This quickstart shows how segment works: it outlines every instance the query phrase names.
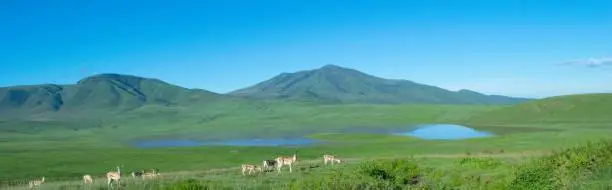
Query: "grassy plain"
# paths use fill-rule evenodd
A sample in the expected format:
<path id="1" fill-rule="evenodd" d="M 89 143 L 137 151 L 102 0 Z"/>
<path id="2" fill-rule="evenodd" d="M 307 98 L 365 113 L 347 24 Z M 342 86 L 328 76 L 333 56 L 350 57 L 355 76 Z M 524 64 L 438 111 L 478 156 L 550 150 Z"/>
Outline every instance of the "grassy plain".
<path id="1" fill-rule="evenodd" d="M 0 178 L 3 182 L 3 187 L 28 179 L 46 176 L 45 188 L 54 189 L 64 188 L 75 189 L 80 187 L 80 178 L 84 173 L 100 177 L 117 165 L 122 165 L 124 173 L 134 169 L 159 168 L 162 173 L 162 181 L 154 182 L 126 181 L 127 189 L 164 188 L 204 184 L 219 187 L 254 189 L 304 187 L 317 183 L 328 183 L 319 176 L 331 179 L 338 176 L 348 179 L 367 176 L 368 171 L 391 167 L 390 171 L 396 171 L 391 161 L 380 161 L 381 165 L 362 161 L 378 159 L 412 159 L 401 165 L 408 167 L 414 162 L 428 181 L 429 187 L 453 187 L 467 189 L 475 187 L 489 189 L 498 187 L 482 186 L 488 178 L 493 178 L 500 187 L 512 183 L 516 172 L 520 173 L 527 157 L 536 157 L 549 152 L 608 137 L 612 122 L 565 122 L 561 120 L 557 122 L 484 122 L 478 116 L 495 112 L 505 113 L 506 106 L 384 105 L 322 105 L 272 103 L 264 105 L 221 109 L 216 115 L 211 109 L 176 108 L 189 110 L 172 111 L 166 108 L 146 107 L 115 118 L 106 118 L 95 121 L 72 121 L 40 122 L 2 121 L 1 125 L 3 131 L 0 135 Z M 235 147 L 225 146 L 139 149 L 129 146 L 130 140 L 158 138 L 185 138 L 207 140 L 230 138 L 275 137 L 288 135 L 299 136 L 305 135 L 322 141 L 327 144 L 298 147 Z M 457 123 L 497 133 L 496 137 L 463 140 L 443 141 L 422 140 L 408 137 L 360 132 L 354 129 L 396 129 L 418 123 Z M 300 161 L 297 170 L 291 174 L 285 172 L 279 176 L 273 173 L 251 177 L 242 177 L 238 167 L 243 163 L 259 164 L 264 159 L 269 159 L 281 155 L 290 155 L 297 151 Z M 339 166 L 325 167 L 320 165 L 321 155 L 326 152 L 337 155 L 350 162 Z M 603 180 L 610 176 L 604 172 L 598 172 Z M 95 186 L 107 187 L 99 178 Z M 484 156 L 484 158 L 471 158 L 475 156 Z M 324 190 L 325 184 L 318 184 Z M 186 179 L 196 179 L 193 183 Z M 337 183 L 346 183 L 340 179 Z"/>

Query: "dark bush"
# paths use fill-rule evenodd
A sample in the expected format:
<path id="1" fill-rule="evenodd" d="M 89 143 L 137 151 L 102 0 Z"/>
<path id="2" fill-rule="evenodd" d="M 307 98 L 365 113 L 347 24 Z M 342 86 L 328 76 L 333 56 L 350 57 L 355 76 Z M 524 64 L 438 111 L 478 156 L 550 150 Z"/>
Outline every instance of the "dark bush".
<path id="1" fill-rule="evenodd" d="M 409 160 L 403 160 L 395 159 L 397 160 L 385 161 L 373 161 L 367 162 L 363 164 L 359 167 L 358 172 L 363 175 L 375 178 L 375 179 L 385 181 L 391 184 L 399 186 L 412 185 L 418 183 L 417 179 L 421 176 L 421 171 L 415 161 Z"/>
<path id="2" fill-rule="evenodd" d="M 327 175 L 320 178 L 303 181 L 298 181 L 291 184 L 291 189 L 332 189 L 336 190 L 349 189 L 356 189 L 360 190 L 365 189 L 405 189 L 417 184 L 419 184 L 421 176 L 421 170 L 415 162 L 411 160 L 377 160 L 377 161 L 362 162 L 355 171 L 347 171 L 337 170 Z"/>
<path id="3" fill-rule="evenodd" d="M 207 188 L 196 180 L 192 179 L 188 179 L 188 180 L 179 181 L 169 185 L 166 188 L 166 190 L 200 190 L 209 189 Z"/>

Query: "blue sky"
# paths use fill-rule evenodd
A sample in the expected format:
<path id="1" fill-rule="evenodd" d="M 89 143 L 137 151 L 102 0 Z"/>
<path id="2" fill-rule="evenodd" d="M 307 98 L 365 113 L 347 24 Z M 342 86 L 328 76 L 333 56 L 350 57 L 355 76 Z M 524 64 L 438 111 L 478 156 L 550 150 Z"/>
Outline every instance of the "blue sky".
<path id="1" fill-rule="evenodd" d="M 226 92 L 251 85 L 284 72 L 318 68 L 326 64 L 334 64 L 352 68 L 384 78 L 405 79 L 455 90 L 466 88 L 486 93 L 516 96 L 541 97 L 575 93 L 612 92 L 612 1 L 553 1 L 549 0 L 527 1 L 439 1 L 431 0 L 399 1 L 265 0 L 259 1 L 213 0 L 191 1 L 133 1 L 115 0 L 93 1 L 60 0 L 48 1 L 20 0 L 5 0 L 0 3 L 0 86 L 47 83 L 67 84 L 97 73 L 122 73 L 156 78 L 189 88 L 201 88 L 217 92 Z"/>

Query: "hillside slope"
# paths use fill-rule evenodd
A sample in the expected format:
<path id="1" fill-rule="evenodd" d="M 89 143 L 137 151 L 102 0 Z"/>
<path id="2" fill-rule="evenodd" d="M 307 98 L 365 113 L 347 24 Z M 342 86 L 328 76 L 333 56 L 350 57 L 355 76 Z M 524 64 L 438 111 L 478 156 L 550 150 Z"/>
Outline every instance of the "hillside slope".
<path id="1" fill-rule="evenodd" d="M 0 88 L 0 116 L 5 117 L 34 117 L 42 114 L 57 113 L 76 114 L 96 111 L 100 112 L 130 110 L 138 108 L 145 105 L 162 105 L 167 106 L 188 105 L 213 101 L 225 97 L 215 93 L 203 90 L 188 89 L 166 83 L 156 79 L 145 78 L 128 75 L 110 74 L 102 74 L 85 78 L 72 85 L 56 85 L 52 84 L 8 87 Z"/>
<path id="2" fill-rule="evenodd" d="M 486 95 L 469 90 L 451 91 L 437 87 L 421 84 L 406 80 L 395 80 L 385 79 L 366 74 L 353 69 L 345 68 L 334 65 L 327 65 L 318 69 L 295 72 L 296 73 L 283 73 L 269 80 L 261 82 L 253 86 L 237 90 L 229 93 L 230 95 L 260 99 L 278 99 L 305 100 L 338 103 L 413 103 L 456 104 L 516 104 L 530 99 L 491 95 Z"/>
<path id="3" fill-rule="evenodd" d="M 561 96 L 553 97 L 524 103 L 517 105 L 488 112 L 474 116 L 469 121 L 475 123 L 493 124 L 497 123 L 501 124 L 514 123 L 538 123 L 547 122 L 551 123 L 556 122 L 608 122 L 612 121 L 612 93 L 599 93 L 595 94 L 585 94 Z"/>

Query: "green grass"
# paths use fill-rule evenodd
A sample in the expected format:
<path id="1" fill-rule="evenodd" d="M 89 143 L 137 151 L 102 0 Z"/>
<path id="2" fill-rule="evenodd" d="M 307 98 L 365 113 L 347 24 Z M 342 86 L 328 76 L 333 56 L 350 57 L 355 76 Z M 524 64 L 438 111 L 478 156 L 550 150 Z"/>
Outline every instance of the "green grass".
<path id="1" fill-rule="evenodd" d="M 21 163 L 0 167 L 0 178 L 7 179 L 20 179 L 42 175 L 52 176 L 61 179 L 77 178 L 84 173 L 95 173 L 99 175 L 117 165 L 124 165 L 127 170 L 142 168 L 156 167 L 164 171 L 202 170 L 238 166 L 243 163 L 258 163 L 264 159 L 269 159 L 279 155 L 289 155 L 297 150 L 300 158 L 308 160 L 317 159 L 325 152 L 356 160 L 370 158 L 401 157 L 425 155 L 436 157 L 449 157 L 471 154 L 505 152 L 503 154 L 521 156 L 516 152 L 535 151 L 543 151 L 570 146 L 593 139 L 604 138 L 609 131 L 599 130 L 568 130 L 554 133 L 516 133 L 490 138 L 450 141 L 427 141 L 407 137 L 369 134 L 317 134 L 310 136 L 330 143 L 319 145 L 295 148 L 287 147 L 200 147 L 178 148 L 162 148 L 142 149 L 118 146 L 106 146 L 96 139 L 89 140 L 85 139 L 70 141 L 42 141 L 12 142 L 2 143 L 0 147 L 3 155 L 0 159 L 0 163 Z"/>
<path id="2" fill-rule="evenodd" d="M 377 146 L 402 147 L 416 141 L 407 137 L 396 137 L 383 135 L 361 134 L 346 135 L 329 133 L 333 131 L 360 128 L 364 129 L 389 128 L 407 126 L 418 123 L 459 122 L 468 115 L 485 112 L 499 107 L 487 106 L 403 105 L 399 106 L 365 105 L 331 106 L 276 102 L 260 105 L 250 105 L 238 104 L 234 107 L 217 110 L 222 116 L 199 124 L 199 119 L 211 115 L 211 109 L 193 109 L 176 111 L 176 114 L 167 114 L 175 110 L 152 106 L 138 109 L 117 118 L 82 122 L 76 121 L 20 121 L 12 120 L 0 122 L 0 129 L 4 130 L 0 137 L 3 141 L 0 145 L 0 163 L 21 163 L 0 168 L 0 179 L 18 179 L 40 175 L 54 176 L 61 179 L 65 177 L 77 177 L 83 173 L 102 172 L 112 168 L 116 165 L 123 164 L 129 169 L 145 168 L 153 165 L 166 171 L 178 171 L 196 168 L 201 169 L 235 166 L 253 160 L 260 160 L 294 152 L 295 148 L 198 147 L 190 148 L 140 149 L 128 147 L 131 140 L 155 138 L 184 138 L 207 139 L 257 136 L 261 137 L 270 136 L 275 137 L 291 134 L 310 135 L 333 144 L 300 148 L 300 156 L 313 159 L 328 151 L 352 157 L 362 156 L 361 148 L 368 150 L 370 156 L 384 155 L 391 156 L 408 153 L 429 152 L 434 151 L 404 151 L 396 153 L 382 150 Z M 262 110 L 269 110 L 260 114 L 251 114 Z M 174 161 L 179 161 L 184 164 L 175 164 Z M 436 146 L 446 146 L 446 142 Z M 38 161 L 44 158 L 44 162 Z"/>
<path id="3" fill-rule="evenodd" d="M 283 173 L 260 173 L 250 176 L 242 176 L 238 168 L 228 168 L 224 170 L 200 170 L 194 169 L 183 172 L 167 172 L 161 171 L 162 175 L 156 180 L 145 181 L 138 179 L 134 180 L 126 176 L 122 183 L 125 189 L 188 189 L 192 188 L 235 189 L 346 189 L 363 188 L 386 189 L 392 188 L 413 189 L 604 189 L 612 184 L 609 179 L 612 162 L 612 140 L 605 141 L 596 141 L 540 156 L 533 155 L 526 159 L 503 153 L 480 156 L 464 156 L 441 158 L 424 158 L 414 157 L 361 159 L 338 165 L 323 165 L 320 160 L 300 160 L 293 173 L 288 173 L 285 168 Z M 52 179 L 45 183 L 42 189 L 84 189 L 83 184 L 76 178 L 62 180 Z M 106 189 L 105 179 L 96 178 L 93 187 Z"/>
<path id="4" fill-rule="evenodd" d="M 124 173 L 131 170 L 159 168 L 163 175 L 162 180 L 156 183 L 126 182 L 127 189 L 164 188 L 188 185 L 254 189 L 299 189 L 303 187 L 334 187 L 339 184 L 365 186 L 351 181 L 355 179 L 373 187 L 387 187 L 406 186 L 406 174 L 419 174 L 420 185 L 410 187 L 415 188 L 504 189 L 510 187 L 528 189 L 532 187 L 579 187 L 585 189 L 607 185 L 611 175 L 608 159 L 604 154 L 610 145 L 603 143 L 591 145 L 546 157 L 538 157 L 543 154 L 595 140 L 609 138 L 611 122 L 589 122 L 588 114 L 583 115 L 582 122 L 557 120 L 545 122 L 530 122 L 503 120 L 499 122 L 473 122 L 482 115 L 499 114 L 531 103 L 514 107 L 500 106 L 397 105 L 323 105 L 272 101 L 267 103 L 233 104 L 211 104 L 207 109 L 146 106 L 114 118 L 107 118 L 79 123 L 79 121 L 0 121 L 0 164 L 0 181 L 8 181 L 12 184 L 43 176 L 47 178 L 46 189 L 78 188 L 82 174 L 89 174 L 100 177 L 118 165 L 122 165 Z M 141 149 L 127 146 L 131 139 L 174 138 L 212 139 L 277 136 L 289 135 L 304 135 L 327 143 L 302 147 L 198 147 Z M 341 131 L 359 129 L 395 129 L 421 123 L 462 123 L 482 130 L 493 131 L 499 136 L 466 140 L 438 141 L 423 140 L 402 136 Z M 262 160 L 297 152 L 301 161 L 295 173 L 278 175 L 271 173 L 250 177 L 241 176 L 237 167 L 244 163 L 260 164 Z M 338 155 L 349 163 L 333 167 L 320 165 L 322 153 Z M 597 170 L 588 169 L 580 159 L 589 155 L 597 155 Z M 580 177 L 580 184 L 566 183 L 570 177 Z M 537 177 L 537 181 L 521 181 L 525 175 Z M 563 169 L 566 173 L 545 174 L 551 170 Z M 554 163 L 569 163 L 564 167 L 550 165 Z M 98 178 L 96 186 L 106 187 Z M 550 179 L 559 180 L 554 183 L 546 183 Z M 520 118 L 517 113 L 508 117 Z M 208 109 L 217 105 L 218 109 Z M 569 176 L 574 172 L 579 176 Z"/>

